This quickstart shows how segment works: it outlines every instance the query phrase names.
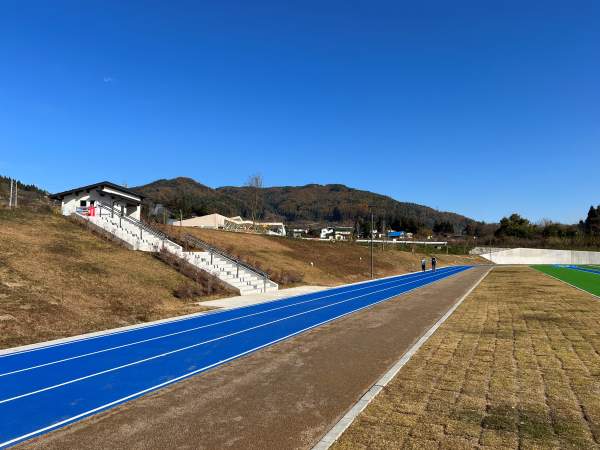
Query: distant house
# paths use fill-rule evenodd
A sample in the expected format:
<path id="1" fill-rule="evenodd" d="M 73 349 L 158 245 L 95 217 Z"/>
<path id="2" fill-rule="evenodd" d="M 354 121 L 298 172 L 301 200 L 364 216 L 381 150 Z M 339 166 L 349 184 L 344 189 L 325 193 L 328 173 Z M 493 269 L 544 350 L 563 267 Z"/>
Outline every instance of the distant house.
<path id="1" fill-rule="evenodd" d="M 141 204 L 144 197 L 139 194 L 125 187 L 106 181 L 75 188 L 65 191 L 53 194 L 49 196 L 52 199 L 61 201 L 61 211 L 63 215 L 71 215 L 77 212 L 87 214 L 91 207 L 95 207 L 102 204 L 108 207 L 116 209 L 124 215 L 140 220 L 141 210 Z"/>
<path id="2" fill-rule="evenodd" d="M 292 232 L 292 237 L 296 238 L 300 238 L 308 236 L 309 230 L 307 229 L 293 229 Z"/>
<path id="3" fill-rule="evenodd" d="M 353 235 L 354 229 L 355 228 L 351 226 L 349 227 L 335 227 L 334 231 L 335 233 L 335 239 L 338 240 L 351 240 Z"/>
<path id="4" fill-rule="evenodd" d="M 333 239 L 334 233 L 334 229 L 330 227 L 326 227 L 328 228 L 322 228 L 320 234 L 320 239 Z"/>
<path id="5" fill-rule="evenodd" d="M 388 231 L 387 237 L 393 239 L 401 238 L 405 237 L 405 232 L 403 231 Z"/>
<path id="6" fill-rule="evenodd" d="M 345 241 L 347 240 L 351 240 L 354 231 L 354 227 L 349 227 L 337 226 L 335 227 L 327 227 L 321 229 L 320 237 L 321 239 L 336 240 L 341 240 Z"/>
<path id="7" fill-rule="evenodd" d="M 409 239 L 413 238 L 413 233 L 402 231 L 389 231 L 387 234 L 388 239 L 396 240 L 399 239 Z"/>

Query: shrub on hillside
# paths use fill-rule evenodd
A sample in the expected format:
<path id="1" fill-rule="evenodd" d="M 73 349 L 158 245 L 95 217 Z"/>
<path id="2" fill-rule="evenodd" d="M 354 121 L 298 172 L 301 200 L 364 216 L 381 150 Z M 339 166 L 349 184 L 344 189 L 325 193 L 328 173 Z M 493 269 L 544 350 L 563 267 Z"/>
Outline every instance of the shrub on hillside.
<path id="1" fill-rule="evenodd" d="M 197 297 L 205 295 L 205 291 L 202 286 L 201 286 L 196 283 L 186 282 L 181 284 L 181 285 L 174 289 L 173 294 L 175 297 L 184 300 L 188 300 Z"/>
<path id="2" fill-rule="evenodd" d="M 299 283 L 303 281 L 304 275 L 302 272 L 296 271 L 283 270 L 276 272 L 271 275 L 271 279 L 277 283 L 283 285 L 290 285 Z"/>

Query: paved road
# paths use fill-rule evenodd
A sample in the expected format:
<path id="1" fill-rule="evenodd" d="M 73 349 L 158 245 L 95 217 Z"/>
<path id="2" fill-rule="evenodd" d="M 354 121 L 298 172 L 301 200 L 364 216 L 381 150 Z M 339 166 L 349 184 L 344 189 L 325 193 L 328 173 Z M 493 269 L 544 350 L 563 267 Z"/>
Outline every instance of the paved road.
<path id="1" fill-rule="evenodd" d="M 145 327 L 1 356 L 0 363 L 0 447 L 9 445 L 67 424 L 245 355 L 318 326 L 410 291 L 465 271 L 469 266 L 459 266 L 379 280 L 222 312 Z"/>

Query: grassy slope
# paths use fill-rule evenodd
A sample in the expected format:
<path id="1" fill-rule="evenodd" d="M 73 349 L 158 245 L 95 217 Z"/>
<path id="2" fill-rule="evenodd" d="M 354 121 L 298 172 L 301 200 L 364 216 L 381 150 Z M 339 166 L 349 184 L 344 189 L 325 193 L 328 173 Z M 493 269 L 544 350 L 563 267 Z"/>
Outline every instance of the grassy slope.
<path id="1" fill-rule="evenodd" d="M 587 291 L 595 295 L 600 296 L 600 275 L 588 272 L 585 272 L 567 268 L 557 267 L 550 265 L 533 265 L 534 268 L 542 272 L 560 279 L 564 281 Z"/>
<path id="2" fill-rule="evenodd" d="M 361 414 L 333 447 L 333 449 L 521 449 L 597 449 L 600 441 L 600 399 L 598 395 L 600 359 L 597 324 L 600 319 L 600 304 L 588 295 L 526 267 L 500 267 L 495 269 L 419 350 L 380 394 Z"/>
<path id="3" fill-rule="evenodd" d="M 98 237 L 63 217 L 48 211 L 36 213 L 21 209 L 15 212 L 0 208 L 0 348 L 10 347 L 199 311 L 203 309 L 174 298 L 173 291 L 187 281 L 183 276 L 148 254 L 130 251 Z"/>
<path id="4" fill-rule="evenodd" d="M 361 281 L 370 277 L 370 255 L 368 247 L 355 244 L 339 242 L 325 242 L 291 239 L 248 234 L 190 228 L 186 228 L 183 232 L 189 232 L 253 264 L 258 264 L 261 268 L 269 270 L 281 270 L 301 272 L 304 276 L 302 283 L 312 285 L 333 285 Z M 420 262 L 422 255 L 391 249 L 383 251 L 378 247 L 375 251 L 375 276 L 380 277 L 420 270 Z M 438 267 L 460 264 L 475 264 L 483 262 L 479 257 L 438 254 Z M 173 227 L 172 233 L 177 233 L 180 229 Z"/>

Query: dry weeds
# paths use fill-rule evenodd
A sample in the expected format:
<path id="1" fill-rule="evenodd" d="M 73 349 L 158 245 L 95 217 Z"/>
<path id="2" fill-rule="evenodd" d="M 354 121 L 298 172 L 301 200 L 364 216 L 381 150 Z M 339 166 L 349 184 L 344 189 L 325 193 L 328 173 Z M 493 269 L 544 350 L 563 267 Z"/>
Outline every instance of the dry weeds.
<path id="1" fill-rule="evenodd" d="M 377 449 L 416 448 L 455 449 L 459 448 L 510 449 L 600 448 L 600 303 L 591 296 L 528 268 L 507 268 L 496 268 L 419 351 L 354 423 L 332 448 L 339 449 Z"/>
<path id="2" fill-rule="evenodd" d="M 184 228 L 182 232 L 192 234 L 252 264 L 259 266 L 268 273 L 283 269 L 289 273 L 301 274 L 302 284 L 330 286 L 360 281 L 370 278 L 370 250 L 366 246 L 345 242 L 327 242 L 282 238 L 259 235 L 192 228 Z M 394 249 L 388 244 L 387 249 L 383 251 L 380 246 L 376 246 L 374 272 L 376 277 L 388 276 L 420 270 L 421 254 L 401 251 Z M 438 267 L 459 264 L 475 264 L 483 262 L 479 257 L 438 254 Z M 176 234 L 182 230 L 176 227 L 172 227 L 171 233 Z M 294 277 L 290 284 L 298 284 L 298 277 Z"/>

